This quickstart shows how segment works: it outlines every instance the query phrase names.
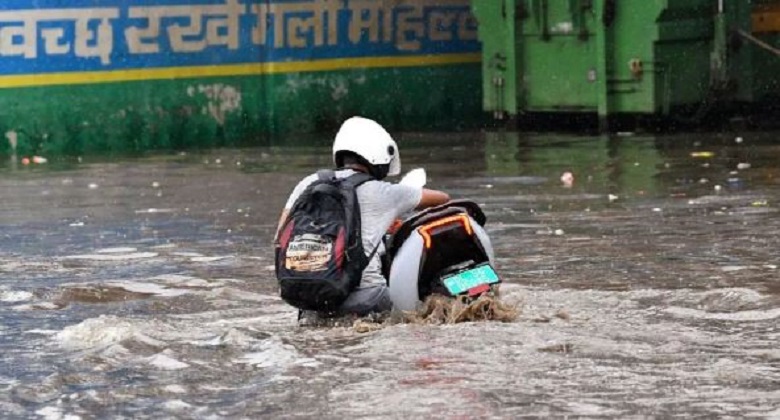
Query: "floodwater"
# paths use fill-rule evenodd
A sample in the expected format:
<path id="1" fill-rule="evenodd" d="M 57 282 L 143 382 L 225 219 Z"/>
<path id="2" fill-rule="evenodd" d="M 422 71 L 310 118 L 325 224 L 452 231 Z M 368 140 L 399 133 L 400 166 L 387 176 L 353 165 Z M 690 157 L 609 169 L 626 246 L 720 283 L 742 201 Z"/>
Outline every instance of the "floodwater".
<path id="1" fill-rule="evenodd" d="M 285 196 L 300 177 L 329 162 L 327 139 L 306 146 L 200 152 L 112 160 L 52 161 L 44 165 L 23 166 L 7 158 L 0 168 L 0 417 L 37 419 L 122 418 L 499 418 L 534 417 L 621 418 L 671 417 L 692 418 L 733 417 L 780 418 L 780 252 L 780 143 L 774 133 L 591 137 L 497 133 L 465 133 L 456 135 L 411 134 L 400 137 L 405 169 L 426 166 L 431 186 L 483 204 L 503 283 L 503 300 L 520 305 L 521 314 L 515 322 L 481 322 L 446 325 L 391 324 L 372 332 L 358 332 L 350 326 L 297 327 L 296 312 L 278 299 L 269 244 Z M 560 176 L 570 170 L 575 180 L 568 188 Z"/>

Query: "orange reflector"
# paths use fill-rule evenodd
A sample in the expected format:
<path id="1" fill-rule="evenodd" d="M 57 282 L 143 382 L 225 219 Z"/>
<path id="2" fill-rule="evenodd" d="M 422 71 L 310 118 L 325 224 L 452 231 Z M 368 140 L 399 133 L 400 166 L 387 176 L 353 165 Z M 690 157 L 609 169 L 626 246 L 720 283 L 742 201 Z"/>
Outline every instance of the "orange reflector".
<path id="1" fill-rule="evenodd" d="M 473 230 L 469 218 L 465 213 L 444 218 L 419 227 L 418 231 L 424 240 L 425 248 L 430 249 L 432 240 L 431 237 L 431 231 L 436 228 L 451 224 L 460 223 L 462 224 L 469 235 L 473 235 Z"/>

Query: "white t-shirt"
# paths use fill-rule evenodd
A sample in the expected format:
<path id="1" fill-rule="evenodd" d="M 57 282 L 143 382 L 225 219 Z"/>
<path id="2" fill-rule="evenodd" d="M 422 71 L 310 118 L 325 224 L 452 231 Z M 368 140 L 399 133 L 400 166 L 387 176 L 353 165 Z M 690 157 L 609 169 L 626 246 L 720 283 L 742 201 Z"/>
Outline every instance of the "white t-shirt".
<path id="1" fill-rule="evenodd" d="M 385 284 L 385 280 L 381 274 L 381 264 L 379 255 L 384 253 L 384 246 L 381 242 L 384 235 L 395 220 L 415 209 L 422 199 L 422 188 L 374 180 L 370 180 L 357 187 L 357 195 L 360 207 L 362 240 L 365 253 L 369 255 L 379 243 L 379 248 L 363 273 L 362 284 Z M 285 210 L 290 210 L 296 200 L 309 185 L 318 179 L 317 174 L 313 174 L 300 181 L 291 194 L 285 206 Z M 357 172 L 350 169 L 336 171 L 336 177 L 345 178 Z"/>

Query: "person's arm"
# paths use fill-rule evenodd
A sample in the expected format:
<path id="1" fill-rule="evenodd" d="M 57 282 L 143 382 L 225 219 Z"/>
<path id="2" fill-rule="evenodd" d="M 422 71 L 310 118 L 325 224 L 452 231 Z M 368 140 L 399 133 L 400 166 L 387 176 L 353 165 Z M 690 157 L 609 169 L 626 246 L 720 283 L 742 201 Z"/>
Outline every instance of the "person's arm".
<path id="1" fill-rule="evenodd" d="M 417 209 L 422 209 L 436 206 L 447 203 L 450 199 L 450 197 L 447 193 L 437 190 L 427 189 L 423 189 L 420 201 L 416 208 Z"/>

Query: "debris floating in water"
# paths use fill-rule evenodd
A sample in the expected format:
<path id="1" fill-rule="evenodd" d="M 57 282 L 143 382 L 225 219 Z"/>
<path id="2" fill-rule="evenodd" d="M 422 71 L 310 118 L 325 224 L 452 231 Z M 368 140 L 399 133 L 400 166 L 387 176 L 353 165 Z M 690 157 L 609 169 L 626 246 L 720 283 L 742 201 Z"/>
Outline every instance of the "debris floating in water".
<path id="1" fill-rule="evenodd" d="M 451 324 L 476 321 L 492 321 L 511 322 L 515 320 L 519 314 L 519 310 L 516 305 L 510 305 L 501 301 L 497 294 L 485 294 L 476 299 L 469 301 L 463 298 L 454 298 L 437 295 L 429 296 L 418 311 L 405 314 L 407 322 L 430 324 Z"/>
<path id="2" fill-rule="evenodd" d="M 455 298 L 439 295 L 432 295 L 427 298 L 417 311 L 412 311 L 400 313 L 371 314 L 361 318 L 353 315 L 331 318 L 314 315 L 305 317 L 301 326 L 326 327 L 346 327 L 351 325 L 351 329 L 358 333 L 368 333 L 380 330 L 390 325 L 401 323 L 428 324 L 432 325 L 453 324 L 465 322 L 486 321 L 512 322 L 517 319 L 520 312 L 518 308 L 519 303 L 509 304 L 500 300 L 499 294 L 497 292 L 484 294 L 476 299 L 470 300 L 463 297 Z M 562 312 L 558 317 L 564 319 L 569 315 Z"/>
<path id="3" fill-rule="evenodd" d="M 742 170 L 750 169 L 751 168 L 751 164 L 749 163 L 740 163 L 737 165 L 737 169 Z"/>
<path id="4" fill-rule="evenodd" d="M 48 162 L 48 159 L 45 158 L 40 156 L 34 156 L 31 158 L 27 157 L 23 157 L 20 162 L 24 165 L 28 165 L 32 163 L 37 164 L 44 164 Z"/>
<path id="5" fill-rule="evenodd" d="M 561 319 L 565 321 L 569 321 L 571 318 L 570 314 L 564 309 L 560 309 L 555 315 L 556 317 Z"/>
<path id="6" fill-rule="evenodd" d="M 691 152 L 691 157 L 698 158 L 710 158 L 715 156 L 714 152 L 708 151 L 702 151 L 698 152 Z"/>
<path id="7" fill-rule="evenodd" d="M 564 187 L 565 187 L 569 188 L 573 186 L 574 180 L 574 176 L 571 171 L 567 171 L 562 174 L 560 179 Z"/>
<path id="8" fill-rule="evenodd" d="M 352 326 L 353 330 L 358 333 L 367 333 L 379 330 L 382 328 L 382 324 L 376 322 L 372 322 L 368 320 L 360 319 L 356 319 Z"/>
<path id="9" fill-rule="evenodd" d="M 167 208 L 149 208 L 147 209 L 143 209 L 135 210 L 136 215 L 137 214 L 146 214 L 165 213 L 172 213 L 176 211 L 175 209 Z"/>

